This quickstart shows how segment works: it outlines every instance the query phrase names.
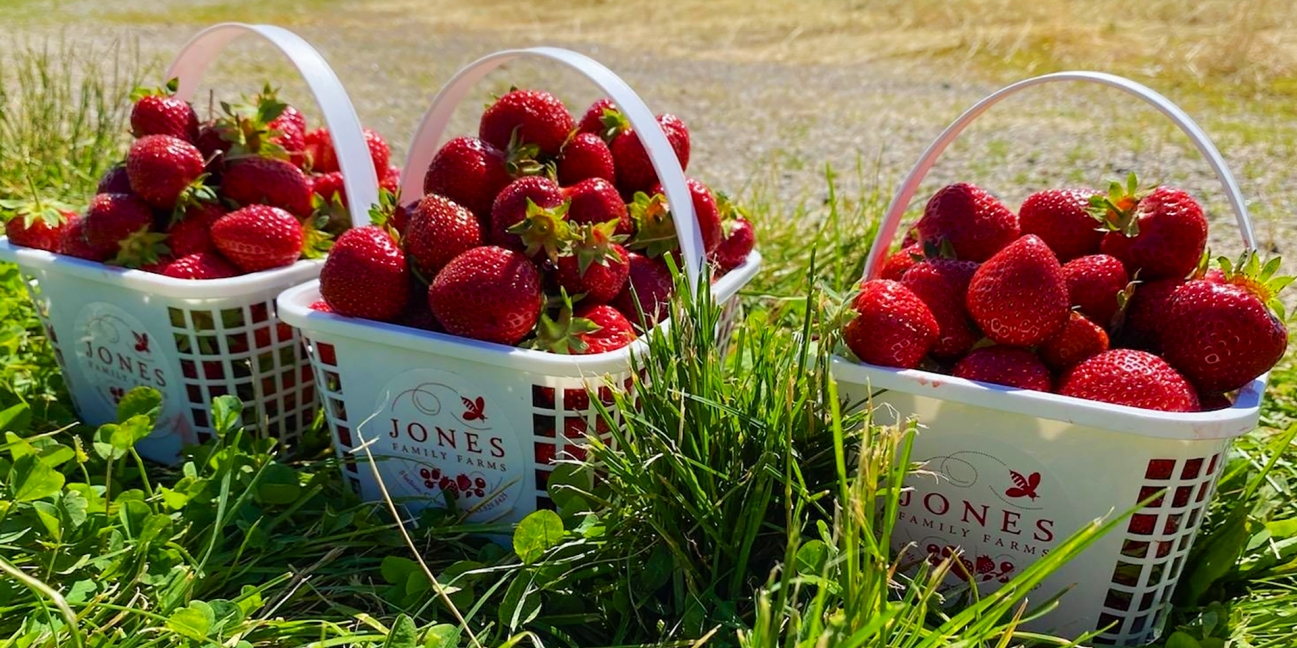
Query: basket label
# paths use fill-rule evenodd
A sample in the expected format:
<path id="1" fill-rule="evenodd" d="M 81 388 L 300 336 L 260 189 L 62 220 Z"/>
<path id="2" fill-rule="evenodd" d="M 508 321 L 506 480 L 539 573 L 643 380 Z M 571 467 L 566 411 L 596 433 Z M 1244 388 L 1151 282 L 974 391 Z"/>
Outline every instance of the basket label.
<path id="1" fill-rule="evenodd" d="M 84 306 L 77 316 L 74 327 L 76 333 L 75 356 L 78 367 L 103 405 L 115 412 L 119 400 L 132 388 L 146 386 L 158 389 L 163 395 L 162 411 L 159 417 L 160 422 L 180 417 L 177 400 L 173 395 L 176 379 L 171 374 L 171 361 L 139 320 L 124 310 L 110 303 L 93 302 Z M 155 437 L 171 434 L 165 425 L 159 424 L 150 436 Z"/>
<path id="2" fill-rule="evenodd" d="M 1055 477 L 1039 470 L 1040 462 L 1011 447 L 997 447 L 994 454 L 979 450 L 962 450 L 921 459 L 926 463 L 921 473 L 907 478 L 908 491 L 901 494 L 896 535 L 897 543 L 914 543 L 934 565 L 949 557 L 956 548 L 962 549 L 960 564 L 951 568 L 951 583 L 972 582 L 980 584 L 984 591 L 992 591 L 1015 576 L 1066 537 L 1070 530 L 1059 528 L 1054 512 L 1070 510 L 1070 500 Z"/>
<path id="3" fill-rule="evenodd" d="M 376 410 L 361 427 L 362 438 L 375 440 L 372 452 L 392 458 L 378 463 L 379 471 L 394 498 L 408 498 L 425 505 L 442 505 L 450 495 L 461 510 L 469 510 L 471 520 L 490 520 L 511 509 L 523 491 L 525 459 L 520 441 L 503 412 L 497 412 L 485 391 L 460 376 L 439 370 L 419 369 L 400 374 L 381 390 Z"/>

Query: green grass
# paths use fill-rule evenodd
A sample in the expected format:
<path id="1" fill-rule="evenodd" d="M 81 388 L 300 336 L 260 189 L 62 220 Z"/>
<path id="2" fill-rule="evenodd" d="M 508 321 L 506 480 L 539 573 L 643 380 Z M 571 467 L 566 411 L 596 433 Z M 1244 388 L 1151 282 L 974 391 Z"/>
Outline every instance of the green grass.
<path id="1" fill-rule="evenodd" d="M 1043 637 L 1013 636 L 1016 615 L 1040 613 L 1041 600 L 1023 608 L 1021 594 L 1121 518 L 1089 526 L 1000 591 L 959 610 L 946 610 L 937 589 L 948 564 L 902 574 L 888 545 L 905 465 L 895 463 L 916 428 L 874 426 L 867 412 L 840 412 L 827 364 L 837 298 L 854 285 L 891 188 L 873 163 L 862 158 L 848 182 L 826 169 L 827 201 L 790 205 L 771 198 L 774 181 L 756 183 L 741 195 L 757 224 L 767 266 L 741 297 L 747 311 L 730 346 L 711 338 L 720 313 L 705 295 L 676 304 L 673 325 L 639 361 L 643 388 L 614 449 L 595 445 L 591 457 L 605 472 L 596 483 L 587 464 L 566 464 L 549 484 L 559 511 L 538 513 L 516 527 L 512 551 L 483 540 L 451 512 L 426 511 L 415 528 L 398 527 L 385 504 L 359 502 L 345 486 L 322 429 L 311 434 L 305 451 L 290 458 L 237 424 L 239 403 L 226 397 L 212 404 L 219 438 L 190 452 L 177 469 L 146 465 L 129 446 L 152 428 L 157 394 L 135 391 L 119 410 L 119 422 L 96 429 L 77 426 L 47 341 L 13 266 L 0 268 L 0 538 L 0 646 L 233 646 L 622 646 L 637 645 L 967 647 L 1067 644 Z M 1291 496 L 1297 462 L 1289 444 L 1297 417 L 1297 368 L 1289 357 L 1274 373 L 1260 429 L 1239 442 L 1179 593 L 1166 648 L 1289 645 L 1297 616 L 1297 504 Z M 0 198 L 42 197 L 83 201 L 102 170 L 123 152 L 124 89 L 145 73 L 121 54 L 80 59 L 29 49 L 12 54 L 0 79 Z M 69 74 L 71 68 L 119 75 Z"/>

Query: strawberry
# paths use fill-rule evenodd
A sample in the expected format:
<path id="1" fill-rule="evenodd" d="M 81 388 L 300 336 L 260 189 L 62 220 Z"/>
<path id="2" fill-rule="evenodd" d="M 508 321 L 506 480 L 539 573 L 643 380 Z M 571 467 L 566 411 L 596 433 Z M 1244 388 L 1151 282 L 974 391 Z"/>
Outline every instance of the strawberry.
<path id="1" fill-rule="evenodd" d="M 704 247 L 704 253 L 711 253 L 719 244 L 722 238 L 722 234 L 719 208 L 712 192 L 706 185 L 692 178 L 687 178 L 686 182 L 690 192 L 697 223 L 700 229 Z M 650 190 L 650 195 L 665 195 L 660 185 L 656 185 Z M 674 225 L 671 230 L 674 234 Z"/>
<path id="2" fill-rule="evenodd" d="M 1211 393 L 1207 394 L 1198 394 L 1200 405 L 1200 411 L 1206 412 L 1227 409 L 1233 406 L 1233 402 L 1226 394 L 1220 393 Z"/>
<path id="3" fill-rule="evenodd" d="M 508 151 L 517 149 L 521 145 L 531 144 L 536 146 L 540 155 L 547 157 L 556 157 L 574 126 L 573 118 L 561 101 L 548 92 L 531 90 L 512 90 L 499 98 L 482 114 L 479 126 L 479 138 L 498 149 Z"/>
<path id="4" fill-rule="evenodd" d="M 628 121 L 623 124 L 610 142 L 609 147 L 613 157 L 617 177 L 616 184 L 624 198 L 632 198 L 636 192 L 646 191 L 659 182 L 657 174 L 639 137 L 630 127 Z M 678 118 L 670 114 L 657 115 L 657 120 L 664 131 L 672 147 L 683 170 L 687 170 L 690 153 L 690 138 L 688 130 Z"/>
<path id="5" fill-rule="evenodd" d="M 117 253 L 121 241 L 134 234 L 148 232 L 153 226 L 153 214 L 148 205 L 137 196 L 129 194 L 98 194 L 92 198 L 83 225 L 84 240 L 89 247 L 98 250 L 111 250 L 111 255 Z"/>
<path id="6" fill-rule="evenodd" d="M 616 308 L 632 322 L 642 324 L 656 324 L 668 315 L 670 300 L 674 292 L 674 281 L 669 268 L 660 258 L 653 258 L 632 252 L 627 253 L 629 267 L 626 288 L 609 303 Z"/>
<path id="7" fill-rule="evenodd" d="M 570 295 L 584 295 L 583 303 L 606 303 L 615 298 L 625 287 L 630 270 L 628 251 L 616 242 L 620 237 L 615 235 L 617 221 L 611 220 L 604 224 L 578 226 L 573 229 L 570 249 L 559 255 L 556 262 L 556 277 L 558 285 Z"/>
<path id="8" fill-rule="evenodd" d="M 1058 371 L 1064 371 L 1086 359 L 1109 349 L 1109 339 L 1105 329 L 1074 311 L 1069 314 L 1069 319 L 1059 331 L 1040 345 L 1038 351 L 1040 358 L 1051 368 Z"/>
<path id="9" fill-rule="evenodd" d="M 627 346 L 637 338 L 630 323 L 620 311 L 608 305 L 596 304 L 584 305 L 573 312 L 571 304 L 568 300 L 562 307 L 557 320 L 550 318 L 548 314 L 543 314 L 538 325 L 537 338 L 532 342 L 533 347 L 560 354 L 588 355 L 610 352 Z"/>
<path id="10" fill-rule="evenodd" d="M 220 130 L 214 122 L 210 121 L 200 125 L 195 143 L 206 163 L 206 169 L 208 173 L 216 174 L 223 169 L 224 155 L 234 145 L 222 137 Z"/>
<path id="11" fill-rule="evenodd" d="M 919 297 L 898 282 L 887 280 L 871 280 L 863 283 L 852 304 L 857 315 L 846 324 L 842 333 L 845 343 L 861 361 L 874 365 L 903 368 L 914 368 L 938 341 L 939 325 L 928 308 Z"/>
<path id="12" fill-rule="evenodd" d="M 560 184 L 567 186 L 592 178 L 601 178 L 610 182 L 615 180 L 615 168 L 612 154 L 605 142 L 593 133 L 578 133 L 569 141 L 564 146 L 557 162 L 557 178 Z"/>
<path id="13" fill-rule="evenodd" d="M 723 239 L 714 252 L 714 260 L 722 271 L 729 271 L 743 264 L 755 246 L 755 234 L 752 226 L 748 220 L 740 215 L 723 221 Z"/>
<path id="14" fill-rule="evenodd" d="M 155 261 L 141 265 L 137 268 L 141 271 L 153 274 L 164 274 L 166 268 L 175 261 L 175 257 L 168 254 L 160 255 Z"/>
<path id="15" fill-rule="evenodd" d="M 577 127 L 577 133 L 582 134 L 594 134 L 602 137 L 602 133 L 607 129 L 606 120 L 610 114 L 615 115 L 621 115 L 611 99 L 606 97 L 598 100 L 587 109 Z"/>
<path id="16" fill-rule="evenodd" d="M 167 244 L 172 255 L 179 258 L 202 252 L 211 252 L 215 250 L 210 237 L 211 225 L 227 212 L 217 203 L 205 203 L 187 210 L 183 218 L 171 225 L 168 231 Z"/>
<path id="17" fill-rule="evenodd" d="M 384 189 L 393 194 L 398 194 L 399 192 L 402 171 L 400 167 L 389 166 L 379 174 L 379 185 L 381 189 Z"/>
<path id="18" fill-rule="evenodd" d="M 1171 294 L 1185 282 L 1181 279 L 1165 279 L 1163 280 L 1135 283 L 1133 292 L 1123 313 L 1117 317 L 1122 320 L 1120 328 L 1120 345 L 1156 353 L 1160 353 L 1162 348 L 1162 331 L 1166 314 L 1169 310 Z"/>
<path id="19" fill-rule="evenodd" d="M 483 244 L 482 232 L 475 216 L 465 208 L 442 196 L 431 194 L 424 197 L 413 210 L 408 227 L 402 242 L 413 268 L 424 278 L 430 279 L 436 276 L 447 263 L 464 252 Z"/>
<path id="20" fill-rule="evenodd" d="M 442 195 L 472 211 L 484 226 L 490 226 L 492 207 L 497 196 L 512 180 L 507 169 L 505 154 L 497 148 L 476 138 L 457 137 L 443 145 L 431 162 L 424 177 L 423 189 L 425 193 Z"/>
<path id="21" fill-rule="evenodd" d="M 308 166 L 314 173 L 327 173 L 339 171 L 336 155 L 333 148 L 330 134 L 327 128 L 322 127 L 306 132 L 304 138 L 304 151 Z"/>
<path id="22" fill-rule="evenodd" d="M 311 186 L 302 171 L 287 161 L 257 156 L 236 159 L 229 163 L 222 179 L 221 189 L 225 197 L 244 207 L 260 204 L 269 205 L 286 211 L 300 219 L 310 216 L 313 210 L 311 198 L 312 194 Z"/>
<path id="23" fill-rule="evenodd" d="M 304 136 L 307 131 L 307 125 L 304 115 L 297 109 L 290 105 L 284 105 L 282 111 L 279 115 L 269 122 L 268 126 L 272 129 L 276 130 L 280 130 L 286 127 L 295 129 L 301 132 Z"/>
<path id="24" fill-rule="evenodd" d="M 283 149 L 290 163 L 300 169 L 306 165 L 305 142 L 304 130 L 299 129 L 292 121 L 281 121 L 282 117 L 274 120 L 268 124 L 269 133 L 273 133 L 268 140 L 269 143 Z"/>
<path id="25" fill-rule="evenodd" d="M 389 168 L 390 154 L 390 147 L 383 137 L 375 131 L 369 128 L 363 128 L 363 135 L 373 164 L 377 175 L 381 180 Z"/>
<path id="26" fill-rule="evenodd" d="M 60 245 L 60 241 L 69 221 L 78 215 L 73 211 L 60 207 L 61 203 L 53 203 L 39 200 L 31 204 L 20 206 L 4 226 L 4 234 L 12 244 L 53 252 L 58 252 Z"/>
<path id="27" fill-rule="evenodd" d="M 428 300 L 428 285 L 416 277 L 409 281 L 409 299 L 405 309 L 395 322 L 400 325 L 422 330 L 444 333 L 445 329 L 432 313 Z"/>
<path id="28" fill-rule="evenodd" d="M 209 280 L 233 277 L 242 274 L 240 270 L 220 255 L 214 252 L 199 252 L 193 254 L 182 256 L 165 266 L 161 273 L 166 276 L 175 278 L 197 280 Z"/>
<path id="29" fill-rule="evenodd" d="M 967 297 L 967 307 L 973 319 L 982 331 L 996 343 L 1014 346 L 1033 346 L 1046 340 L 1060 329 L 1068 318 L 1069 304 L 1067 288 L 1060 265 L 1047 245 L 1036 235 L 1026 235 L 1007 245 L 979 267 L 970 282 Z"/>
<path id="30" fill-rule="evenodd" d="M 1104 234 L 1088 211 L 1091 199 L 1102 194 L 1092 189 L 1049 189 L 1032 194 L 1021 205 L 1018 216 L 1021 234 L 1036 234 L 1050 247 L 1061 262 L 1065 263 L 1078 257 L 1097 253 Z"/>
<path id="31" fill-rule="evenodd" d="M 1062 395 L 1132 407 L 1171 412 L 1194 412 L 1199 410 L 1199 403 L 1195 392 L 1188 382 L 1166 361 L 1150 353 L 1129 349 L 1113 349 L 1093 356 L 1072 368 L 1059 380 L 1058 393 Z"/>
<path id="32" fill-rule="evenodd" d="M 555 247 L 558 233 L 566 216 L 567 207 L 562 190 L 554 181 L 542 176 L 526 176 L 511 183 L 501 191 L 496 198 L 491 210 L 490 232 L 487 238 L 490 244 L 519 251 L 535 246 L 544 247 L 551 257 L 556 255 Z M 521 225 L 527 225 L 520 230 L 526 238 L 521 237 L 513 229 Z M 534 248 L 528 256 L 537 254 Z"/>
<path id="33" fill-rule="evenodd" d="M 346 206 L 347 202 L 345 186 L 340 170 L 309 176 L 308 180 L 313 194 L 320 197 L 326 204 L 333 204 L 335 197 L 338 204 Z"/>
<path id="34" fill-rule="evenodd" d="M 924 254 L 922 243 L 911 243 L 889 256 L 884 263 L 880 273 L 880 278 L 899 281 L 907 271 L 922 261 Z"/>
<path id="35" fill-rule="evenodd" d="M 101 178 L 96 189 L 96 193 L 132 193 L 129 178 L 124 164 L 116 164 L 107 171 Z"/>
<path id="36" fill-rule="evenodd" d="M 935 258 L 919 263 L 905 273 L 900 283 L 926 304 L 939 327 L 939 338 L 929 352 L 935 357 L 947 359 L 964 355 L 981 337 L 972 324 L 965 304 L 969 283 L 978 266 L 975 262 Z"/>
<path id="37" fill-rule="evenodd" d="M 591 225 L 604 223 L 610 220 L 618 220 L 616 235 L 629 236 L 634 233 L 634 227 L 625 203 L 621 199 L 615 187 L 608 180 L 600 178 L 589 178 L 562 189 L 563 197 L 570 202 L 568 213 L 568 219 L 571 223 Z"/>
<path id="38" fill-rule="evenodd" d="M 1102 252 L 1120 259 L 1131 276 L 1138 271 L 1140 280 L 1150 280 L 1186 277 L 1197 265 L 1205 248 L 1207 236 L 1207 223 L 1200 205 L 1185 191 L 1167 187 L 1158 187 L 1146 195 L 1138 195 L 1136 177 L 1132 173 L 1125 190 L 1114 182 L 1108 196 L 1095 198 L 1094 209 L 1112 230 L 1106 234 L 1101 245 Z"/>
<path id="39" fill-rule="evenodd" d="M 149 204 L 160 209 L 171 209 L 175 207 L 183 194 L 190 190 L 204 172 L 204 160 L 199 150 L 187 141 L 167 135 L 149 135 L 138 140 L 131 146 L 126 159 L 127 172 L 132 191 Z"/>
<path id="40" fill-rule="evenodd" d="M 370 225 L 351 229 L 341 235 L 335 243 L 322 268 L 319 282 L 321 294 L 332 311 L 342 315 L 381 321 L 393 321 L 405 311 L 410 298 L 412 279 L 406 256 L 388 229 L 376 225 Z"/>
<path id="41" fill-rule="evenodd" d="M 944 240 L 951 245 L 957 258 L 979 262 L 986 261 L 1003 248 L 1019 238 L 1019 224 L 1017 216 L 992 195 L 972 184 L 962 183 L 946 186 L 933 195 L 926 205 L 923 215 L 916 225 L 921 241 L 940 244 Z"/>
<path id="42" fill-rule="evenodd" d="M 1182 372 L 1201 393 L 1229 392 L 1242 387 L 1274 366 L 1284 354 L 1288 337 L 1283 321 L 1283 305 L 1275 295 L 1293 279 L 1274 276 L 1279 267 L 1279 258 L 1274 258 L 1263 267 L 1255 253 L 1247 252 L 1235 265 L 1221 259 L 1226 283 L 1203 280 L 1191 280 L 1177 287 L 1170 298 L 1161 337 L 1164 358 Z"/>
<path id="43" fill-rule="evenodd" d="M 313 311 L 326 313 L 330 313 L 334 312 L 331 306 L 325 300 L 321 299 L 310 304 L 309 309 Z"/>
<path id="44" fill-rule="evenodd" d="M 263 205 L 251 205 L 225 215 L 215 221 L 210 228 L 212 242 L 220 253 L 245 272 L 254 272 L 291 265 L 302 255 L 304 240 L 303 228 L 293 215 L 276 207 Z"/>
<path id="45" fill-rule="evenodd" d="M 86 240 L 84 231 L 87 220 L 85 216 L 78 216 L 69 220 L 64 229 L 59 241 L 58 252 L 65 255 L 98 262 L 106 261 L 116 254 L 117 248 L 115 243 L 111 246 L 93 246 Z"/>
<path id="46" fill-rule="evenodd" d="M 1092 321 L 1106 327 L 1110 326 L 1119 307 L 1119 294 L 1128 286 L 1129 278 L 1122 263 L 1115 258 L 1105 254 L 1080 256 L 1063 265 L 1062 270 L 1068 289 L 1070 304 L 1076 307 Z"/>
<path id="47" fill-rule="evenodd" d="M 193 143 L 198 137 L 198 118 L 193 108 L 188 102 L 174 96 L 179 84 L 178 79 L 172 79 L 162 88 L 150 89 L 136 88 L 131 97 L 134 102 L 130 116 L 131 129 L 134 137 L 141 138 L 151 135 L 167 135 Z"/>
<path id="48" fill-rule="evenodd" d="M 433 313 L 449 334 L 508 345 L 515 345 L 528 335 L 535 327 L 544 303 L 539 270 L 527 257 L 515 251 L 495 246 L 485 246 L 472 249 L 454 258 L 435 278 L 429 288 L 428 299 Z"/>
<path id="49" fill-rule="evenodd" d="M 1050 392 L 1052 388 L 1052 378 L 1048 368 L 1031 352 L 1017 347 L 993 346 L 973 350 L 953 367 L 952 375 L 964 379 L 1035 391 Z"/>

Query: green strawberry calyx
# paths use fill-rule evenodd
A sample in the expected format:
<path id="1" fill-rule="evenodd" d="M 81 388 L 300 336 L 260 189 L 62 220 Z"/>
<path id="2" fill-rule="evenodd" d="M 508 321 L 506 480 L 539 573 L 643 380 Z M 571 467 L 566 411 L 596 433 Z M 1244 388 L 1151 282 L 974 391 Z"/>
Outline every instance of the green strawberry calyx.
<path id="1" fill-rule="evenodd" d="M 177 93 L 179 86 L 179 81 L 178 77 L 173 77 L 160 87 L 154 87 L 138 86 L 133 89 L 129 96 L 131 102 L 137 102 L 144 98 L 152 96 L 168 97 L 173 96 Z"/>
<path id="2" fill-rule="evenodd" d="M 161 257 L 171 253 L 165 242 L 169 235 L 151 231 L 151 226 L 145 226 L 125 237 L 119 243 L 119 253 L 107 263 L 128 268 L 138 268 L 152 264 L 157 263 Z"/>
<path id="3" fill-rule="evenodd" d="M 577 258 L 579 276 L 584 277 L 590 265 L 597 264 L 606 266 L 611 262 L 619 262 L 623 260 L 613 246 L 624 241 L 626 237 L 615 233 L 620 219 L 613 219 L 603 223 L 570 226 L 569 247 L 567 253 Z"/>
<path id="4" fill-rule="evenodd" d="M 535 336 L 527 345 L 532 348 L 559 354 L 581 354 L 589 349 L 589 344 L 581 336 L 597 332 L 603 328 L 590 319 L 574 316 L 572 302 L 565 289 L 561 291 L 561 298 L 557 318 L 552 318 L 547 311 L 542 313 Z"/>
<path id="5" fill-rule="evenodd" d="M 1282 321 L 1286 321 L 1286 308 L 1277 295 L 1295 279 L 1291 276 L 1281 276 L 1277 274 L 1281 264 L 1281 257 L 1275 256 L 1262 264 L 1259 253 L 1251 249 L 1242 253 L 1237 262 L 1232 262 L 1225 256 L 1218 257 L 1217 263 L 1223 274 L 1226 282 L 1241 287 L 1256 296 L 1263 303 Z"/>
<path id="6" fill-rule="evenodd" d="M 539 160 L 540 154 L 539 145 L 532 143 L 523 143 L 520 138 L 520 131 L 521 125 L 514 128 L 505 152 L 505 162 L 506 172 L 514 179 L 526 176 L 541 175 L 546 173 L 548 166 Z"/>
<path id="7" fill-rule="evenodd" d="M 333 235 L 326 229 L 330 222 L 329 216 L 325 214 L 316 214 L 306 219 L 303 225 L 303 242 L 302 257 L 306 259 L 317 259 L 325 257 L 334 244 Z"/>
<path id="8" fill-rule="evenodd" d="M 288 160 L 290 156 L 283 146 L 270 140 L 283 134 L 277 129 L 272 128 L 268 125 L 284 113 L 288 105 L 277 98 L 277 91 L 267 84 L 261 93 L 254 97 L 235 104 L 224 102 L 219 103 L 224 115 L 215 121 L 215 128 L 221 139 L 233 145 L 226 154 L 226 159 L 236 159 L 244 157 L 259 156 Z"/>
<path id="9" fill-rule="evenodd" d="M 1107 192 L 1094 195 L 1089 198 L 1087 209 L 1088 213 L 1099 222 L 1101 231 L 1116 231 L 1132 238 L 1139 235 L 1138 210 L 1139 203 L 1146 194 L 1140 192 L 1138 178 L 1132 171 L 1127 177 L 1125 186 L 1115 181 L 1111 182 Z"/>
<path id="10" fill-rule="evenodd" d="M 604 108 L 600 120 L 603 127 L 597 134 L 607 143 L 611 143 L 619 134 L 632 131 L 632 127 L 629 121 L 620 110 L 611 106 Z"/>
<path id="11" fill-rule="evenodd" d="M 200 175 L 179 194 L 171 215 L 170 224 L 174 224 L 184 219 L 189 210 L 210 203 L 218 203 L 219 199 L 214 188 L 205 184 L 211 174 L 204 173 Z"/>
<path id="12" fill-rule="evenodd" d="M 650 196 L 644 192 L 636 192 L 632 202 L 627 206 L 635 225 L 636 234 L 628 246 L 634 250 L 641 250 L 650 257 L 659 257 L 668 252 L 678 248 L 678 239 L 671 212 L 665 196 L 660 193 Z"/>
<path id="13" fill-rule="evenodd" d="M 535 256 L 543 250 L 547 258 L 556 262 L 560 252 L 565 251 L 571 238 L 570 225 L 565 219 L 571 202 L 566 200 L 557 206 L 552 208 L 541 207 L 528 198 L 527 202 L 526 215 L 522 221 L 508 228 L 507 232 L 518 236 L 526 248 L 525 253 L 529 256 Z"/>
<path id="14" fill-rule="evenodd" d="M 370 223 L 384 230 L 399 244 L 400 240 L 400 233 L 393 223 L 395 215 L 399 205 L 399 195 L 384 188 L 379 189 L 379 203 L 371 206 L 369 210 Z M 339 202 L 336 192 L 333 198 L 334 203 Z M 317 212 L 317 216 L 322 215 Z"/>

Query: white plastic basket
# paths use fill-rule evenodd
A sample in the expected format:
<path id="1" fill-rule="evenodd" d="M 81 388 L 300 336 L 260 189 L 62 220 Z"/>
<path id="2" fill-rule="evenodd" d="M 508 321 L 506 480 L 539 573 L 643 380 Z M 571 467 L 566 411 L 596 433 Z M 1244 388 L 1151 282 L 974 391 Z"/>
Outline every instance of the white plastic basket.
<path id="1" fill-rule="evenodd" d="M 213 434 L 208 412 L 213 397 L 233 393 L 245 403 L 244 423 L 290 444 L 312 423 L 317 409 L 313 380 L 297 331 L 279 324 L 274 298 L 286 288 L 317 277 L 323 262 L 302 260 L 288 267 L 226 279 L 193 281 L 119 268 L 15 245 L 0 237 L 0 259 L 17 263 L 51 342 L 74 405 L 83 423 L 96 425 L 116 420 L 116 400 L 133 386 L 153 386 L 163 393 L 163 409 L 155 432 L 136 446 L 142 456 L 163 463 L 175 463 L 183 445 L 206 441 Z M 297 34 L 275 26 L 228 23 L 206 28 L 187 43 L 170 66 L 166 78 L 180 78 L 178 97 L 191 98 L 202 74 L 228 43 L 245 34 L 256 34 L 276 46 L 297 67 L 320 105 L 343 171 L 351 214 L 365 214 L 377 200 L 377 180 L 355 111 L 339 80 L 319 53 Z"/>
<path id="2" fill-rule="evenodd" d="M 873 404 L 876 422 L 895 423 L 914 415 L 922 426 L 914 442 L 913 460 L 926 462 L 925 472 L 908 477 L 894 540 L 896 550 L 913 542 L 910 554 L 922 557 L 958 547 L 981 592 L 992 591 L 1093 519 L 1129 510 L 1164 488 L 1167 493 L 1136 513 L 1120 531 L 1108 534 L 1044 582 L 1029 598 L 1039 603 L 1070 587 L 1057 609 L 1026 627 L 1069 637 L 1112 626 L 1093 643 L 1101 645 L 1144 645 L 1161 634 L 1171 597 L 1216 484 L 1230 442 L 1256 427 L 1266 374 L 1244 387 L 1230 409 L 1201 413 L 1165 413 L 979 383 L 930 372 L 877 367 L 836 356 L 832 370 L 850 404 Z M 945 130 L 921 157 L 890 205 L 866 263 L 866 278 L 877 278 L 907 206 L 938 156 L 973 120 L 1002 99 L 1035 85 L 1066 81 L 1092 82 L 1120 89 L 1156 107 L 1188 135 L 1222 182 L 1248 249 L 1256 248 L 1252 227 L 1238 186 L 1212 142 L 1189 116 L 1158 93 L 1124 78 L 1093 72 L 1065 72 L 1028 79 L 1003 88 L 970 108 Z M 957 576 L 951 576 L 951 587 L 965 587 Z"/>
<path id="3" fill-rule="evenodd" d="M 599 416 L 586 390 L 629 385 L 632 355 L 647 349 L 643 340 L 609 353 L 580 356 L 558 355 L 313 311 L 308 306 L 319 298 L 318 281 L 288 290 L 279 299 L 281 315 L 307 339 L 328 421 L 350 485 L 367 499 L 380 500 L 379 479 L 395 499 L 411 510 L 445 504 L 441 478 L 457 481 L 458 505 L 474 521 L 515 522 L 536 509 L 553 506 L 545 490 L 557 456 L 583 456 L 584 431 L 597 429 Z M 702 242 L 682 169 L 654 116 L 627 84 L 602 65 L 583 55 L 553 47 L 504 51 L 484 57 L 461 70 L 434 99 L 414 138 L 401 184 L 405 196 L 422 196 L 422 174 L 433 158 L 452 113 L 474 84 L 502 64 L 524 57 L 546 59 L 575 69 L 604 90 L 627 116 L 644 144 L 672 206 L 686 274 L 695 286 L 705 262 Z M 754 250 L 743 264 L 715 282 L 712 288 L 718 302 L 726 302 L 757 273 L 761 256 Z M 367 444 L 376 461 L 369 467 L 362 444 Z"/>

